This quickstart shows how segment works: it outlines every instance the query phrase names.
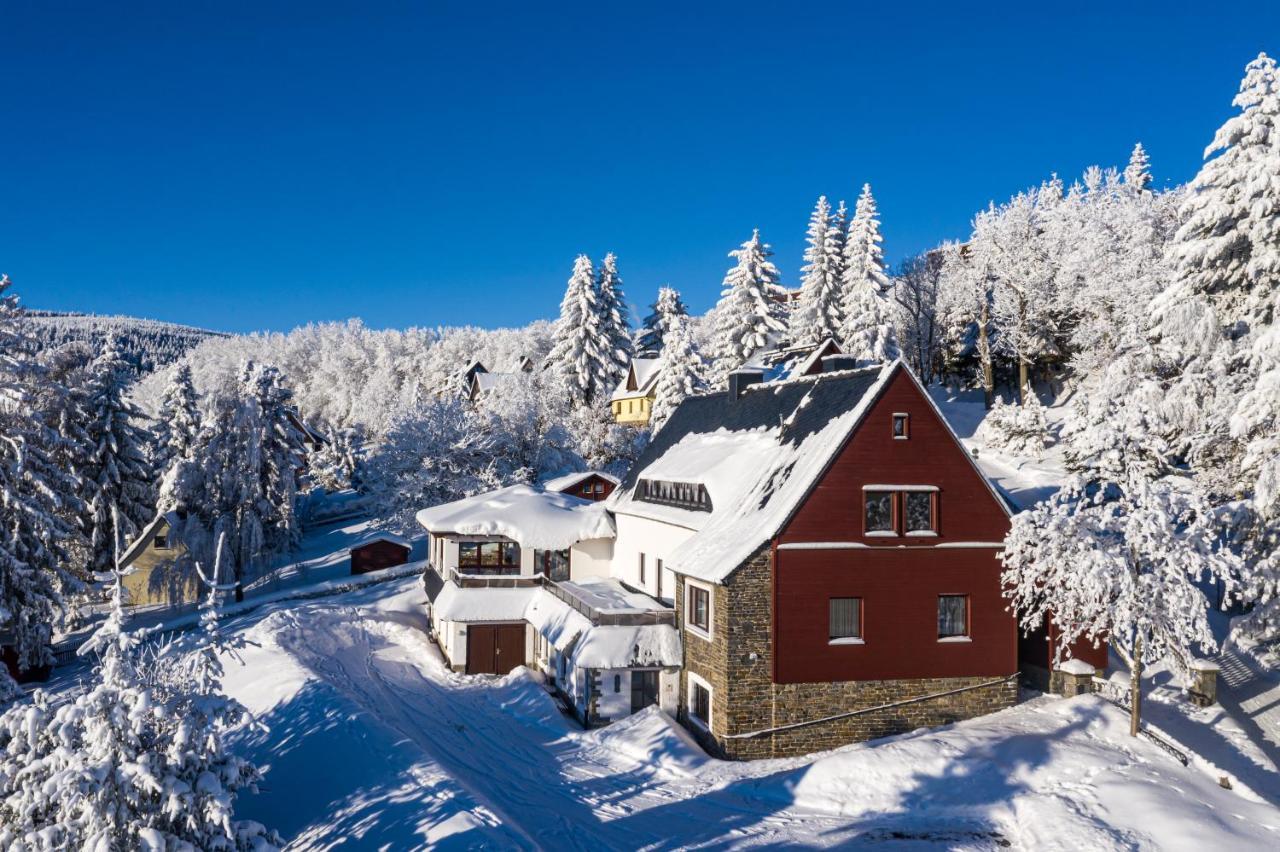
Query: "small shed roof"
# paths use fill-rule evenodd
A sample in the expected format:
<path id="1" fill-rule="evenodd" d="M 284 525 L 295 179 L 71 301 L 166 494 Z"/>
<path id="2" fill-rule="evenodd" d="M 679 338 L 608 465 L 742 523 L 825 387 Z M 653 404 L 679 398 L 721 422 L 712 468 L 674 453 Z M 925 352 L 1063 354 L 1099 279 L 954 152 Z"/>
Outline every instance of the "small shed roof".
<path id="1" fill-rule="evenodd" d="M 600 471 L 583 471 L 549 479 L 543 482 L 543 487 L 546 491 L 557 492 L 567 491 L 593 476 L 597 476 L 616 485 L 620 482 L 618 478 L 610 474 Z"/>
<path id="2" fill-rule="evenodd" d="M 360 539 L 349 548 L 354 550 L 375 542 L 382 541 L 387 541 L 411 550 L 413 545 L 407 538 L 390 531 L 379 531 L 367 535 Z"/>

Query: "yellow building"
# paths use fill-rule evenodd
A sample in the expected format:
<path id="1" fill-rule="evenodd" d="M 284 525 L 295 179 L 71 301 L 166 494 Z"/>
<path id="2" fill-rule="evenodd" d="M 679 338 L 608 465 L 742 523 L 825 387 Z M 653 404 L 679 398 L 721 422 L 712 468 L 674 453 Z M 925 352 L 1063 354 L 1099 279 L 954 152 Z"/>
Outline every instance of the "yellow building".
<path id="1" fill-rule="evenodd" d="M 174 563 L 186 550 L 170 538 L 171 522 L 176 519 L 166 514 L 161 514 L 145 527 L 120 557 L 120 567 L 127 571 L 122 580 L 126 606 L 171 605 L 194 602 L 199 596 L 198 580 L 193 576 L 178 579 L 173 570 Z"/>
<path id="2" fill-rule="evenodd" d="M 629 366 L 627 374 L 612 394 L 611 401 L 612 411 L 616 422 L 620 424 L 643 426 L 648 424 L 655 395 L 658 375 L 658 358 L 634 358 Z"/>

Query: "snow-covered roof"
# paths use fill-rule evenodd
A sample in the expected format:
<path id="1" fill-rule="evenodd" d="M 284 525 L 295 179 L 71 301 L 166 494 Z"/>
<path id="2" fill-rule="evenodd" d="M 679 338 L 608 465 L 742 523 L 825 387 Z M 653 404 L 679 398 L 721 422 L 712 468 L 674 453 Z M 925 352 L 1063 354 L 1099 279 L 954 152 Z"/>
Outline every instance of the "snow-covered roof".
<path id="1" fill-rule="evenodd" d="M 593 476 L 597 476 L 617 485 L 620 481 L 616 476 L 600 471 L 583 471 L 549 479 L 542 483 L 542 487 L 548 491 L 563 491 L 568 490 L 585 480 Z"/>
<path id="2" fill-rule="evenodd" d="M 462 587 L 453 582 L 445 583 L 432 606 L 435 617 L 441 620 L 461 622 L 509 621 L 520 621 L 525 619 L 525 614 L 532 599 L 543 591 L 537 587 L 508 588 Z"/>
<path id="3" fill-rule="evenodd" d="M 607 613 L 639 613 L 653 611 L 664 611 L 668 609 L 649 595 L 629 590 L 617 578 L 587 578 L 576 582 L 562 581 L 557 585 L 597 611 Z"/>
<path id="4" fill-rule="evenodd" d="M 666 562 L 675 572 L 719 583 L 781 529 L 843 445 L 896 370 L 907 368 L 897 362 L 878 367 L 829 373 L 748 387 L 738 399 L 730 399 L 726 392 L 691 397 L 682 402 L 606 504 L 617 513 L 649 518 L 685 527 L 695 532 Z M 708 512 L 646 502 L 633 497 L 636 483 L 641 478 L 703 484 L 713 508 Z"/>
<path id="5" fill-rule="evenodd" d="M 572 643 L 574 639 L 592 627 L 591 620 L 545 589 L 539 589 L 539 594 L 532 598 L 525 612 L 525 620 L 529 623 L 555 648 L 562 651 Z"/>
<path id="6" fill-rule="evenodd" d="M 683 666 L 682 644 L 677 629 L 669 624 L 650 625 L 593 625 L 581 634 L 570 655 L 570 662 L 577 667 L 600 669 L 617 669 L 641 666 Z"/>
<path id="7" fill-rule="evenodd" d="M 764 372 L 764 382 L 775 382 L 802 377 L 811 371 L 825 357 L 843 353 L 838 343 L 829 337 L 815 346 L 806 346 L 782 348 L 774 341 L 753 353 L 743 365 L 743 369 L 757 369 Z"/>
<path id="8" fill-rule="evenodd" d="M 653 389 L 658 377 L 658 358 L 642 358 L 638 357 L 632 359 L 627 373 L 619 383 L 612 394 L 611 400 L 640 397 L 646 395 Z M 627 389 L 633 375 L 637 389 Z"/>
<path id="9" fill-rule="evenodd" d="M 479 393 L 487 392 L 523 380 L 524 373 L 516 373 L 476 372 L 472 379 L 475 391 Z"/>
<path id="10" fill-rule="evenodd" d="M 173 527 L 178 520 L 175 512 L 159 513 L 158 515 L 144 527 L 119 557 L 119 565 L 126 568 L 148 547 L 162 529 Z"/>
<path id="11" fill-rule="evenodd" d="M 614 523 L 601 503 L 526 485 L 515 485 L 419 511 L 416 516 L 417 522 L 432 533 L 452 533 L 464 535 L 498 535 L 514 540 L 522 546 L 546 550 L 563 550 L 580 541 L 615 537 Z"/>
<path id="12" fill-rule="evenodd" d="M 364 536 L 351 545 L 351 549 L 355 549 L 366 545 L 376 541 L 387 541 L 412 550 L 412 543 L 405 537 L 389 531 L 378 531 Z"/>

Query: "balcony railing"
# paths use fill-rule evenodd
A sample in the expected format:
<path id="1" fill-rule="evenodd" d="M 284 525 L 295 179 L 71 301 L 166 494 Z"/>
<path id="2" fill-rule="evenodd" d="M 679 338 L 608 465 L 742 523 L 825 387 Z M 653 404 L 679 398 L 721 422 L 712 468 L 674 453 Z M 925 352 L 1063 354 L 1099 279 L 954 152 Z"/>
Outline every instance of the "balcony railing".
<path id="1" fill-rule="evenodd" d="M 667 609 L 659 610 L 630 610 L 624 611 L 598 608 L 574 594 L 572 591 L 554 582 L 545 582 L 545 588 L 560 600 L 571 607 L 590 620 L 593 625 L 616 625 L 635 626 L 669 624 L 673 626 L 677 623 L 675 611 Z"/>

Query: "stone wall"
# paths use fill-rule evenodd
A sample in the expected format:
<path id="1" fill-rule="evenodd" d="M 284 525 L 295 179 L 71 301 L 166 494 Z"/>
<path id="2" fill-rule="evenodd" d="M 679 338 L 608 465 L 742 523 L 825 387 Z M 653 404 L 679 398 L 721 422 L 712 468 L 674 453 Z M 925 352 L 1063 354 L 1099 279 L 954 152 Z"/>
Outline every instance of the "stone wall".
<path id="1" fill-rule="evenodd" d="M 1007 708 L 1017 703 L 1018 687 L 1016 679 L 872 713 L 750 738 L 731 738 L 727 736 L 778 727 L 983 684 L 1013 672 L 967 677 L 773 684 L 771 647 L 772 619 L 771 552 L 764 547 L 729 577 L 725 585 L 713 587 L 713 639 L 709 642 L 684 629 L 684 581 L 677 588 L 677 610 L 680 614 L 686 668 L 708 681 L 713 691 L 711 735 L 685 717 L 687 678 L 681 682 L 681 719 L 710 753 L 733 759 L 792 756 L 935 725 L 946 724 Z"/>

